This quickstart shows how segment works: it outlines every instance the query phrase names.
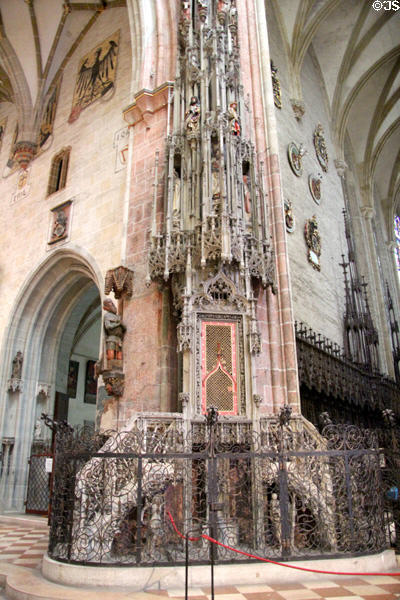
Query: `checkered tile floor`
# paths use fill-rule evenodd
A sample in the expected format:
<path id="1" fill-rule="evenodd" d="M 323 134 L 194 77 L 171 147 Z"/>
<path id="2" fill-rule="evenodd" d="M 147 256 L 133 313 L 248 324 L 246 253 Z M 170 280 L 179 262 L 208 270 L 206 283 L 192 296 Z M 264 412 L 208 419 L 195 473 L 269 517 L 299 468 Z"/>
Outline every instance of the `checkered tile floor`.
<path id="1" fill-rule="evenodd" d="M 215 586 L 215 600 L 317 600 L 321 599 L 338 600 L 400 600 L 400 577 L 383 576 L 322 578 L 313 582 L 297 583 L 284 583 L 285 575 L 283 571 L 281 584 L 261 585 Z M 47 530 L 26 526 L 6 525 L 0 522 L 0 561 L 4 561 L 30 568 L 36 568 L 40 565 L 43 554 L 47 551 L 48 537 Z M 211 600 L 210 589 L 202 587 L 189 589 L 189 600 Z M 171 589 L 167 591 L 150 592 L 161 598 L 176 599 L 182 600 L 185 596 L 184 589 Z M 237 568 L 247 568 L 243 565 Z"/>
<path id="2" fill-rule="evenodd" d="M 371 577 L 343 577 L 339 579 L 320 580 L 301 584 L 282 583 L 273 585 L 232 586 L 220 587 L 215 587 L 215 600 L 316 600 L 320 599 L 339 600 L 395 600 L 400 598 L 400 578 L 369 576 Z M 189 600 L 211 600 L 210 590 L 206 588 L 189 589 Z M 184 599 L 184 590 L 175 590 L 171 589 L 167 592 L 163 590 L 155 593 L 162 598 Z M 284 581 L 284 574 L 282 580 Z"/>
<path id="3" fill-rule="evenodd" d="M 0 561 L 10 562 L 14 564 L 26 567 L 33 568 L 37 567 L 40 563 L 48 545 L 48 533 L 42 529 L 11 525 L 7 526 L 0 524 Z"/>

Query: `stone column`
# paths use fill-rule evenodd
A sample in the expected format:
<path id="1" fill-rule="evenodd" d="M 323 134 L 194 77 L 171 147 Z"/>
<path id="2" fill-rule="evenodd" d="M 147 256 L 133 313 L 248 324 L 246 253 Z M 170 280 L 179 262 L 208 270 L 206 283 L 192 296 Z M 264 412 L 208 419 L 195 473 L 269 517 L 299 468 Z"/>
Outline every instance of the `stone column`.
<path id="1" fill-rule="evenodd" d="M 135 273 L 131 300 L 125 304 L 124 319 L 127 329 L 124 341 L 125 371 L 125 384 L 124 393 L 119 406 L 119 428 L 123 427 L 125 422 L 134 412 L 169 411 L 175 408 L 177 399 L 172 397 L 171 341 L 174 333 L 169 330 L 173 325 L 166 314 L 167 310 L 165 292 L 156 282 L 146 286 L 146 280 L 148 257 L 148 234 L 151 227 L 152 207 L 154 195 L 155 156 L 158 149 L 160 153 L 160 166 L 164 164 L 165 135 L 168 127 L 168 98 L 172 85 L 168 82 L 152 90 L 144 89 L 137 93 L 133 103 L 124 112 L 125 119 L 134 130 L 130 185 L 130 201 L 127 234 L 126 262 L 133 267 Z M 160 168 L 158 183 L 156 189 L 158 216 L 162 211 L 163 174 Z"/>
<path id="2" fill-rule="evenodd" d="M 366 236 L 365 248 L 367 253 L 365 262 L 368 272 L 361 273 L 365 275 L 368 286 L 367 290 L 372 317 L 379 334 L 379 347 L 380 371 L 387 373 L 394 378 L 392 351 L 390 340 L 390 332 L 388 327 L 386 303 L 379 268 L 379 258 L 377 254 L 372 224 L 375 213 L 373 206 L 363 206 L 360 210 L 363 220 L 363 226 Z"/>
<path id="3" fill-rule="evenodd" d="M 261 355 L 257 362 L 258 372 L 258 393 L 262 395 L 262 402 L 260 412 L 278 412 L 282 405 L 289 404 L 295 413 L 300 411 L 300 398 L 298 380 L 293 311 L 292 307 L 284 210 L 280 171 L 278 138 L 273 97 L 268 38 L 266 23 L 265 8 L 263 0 L 243 2 L 246 14 L 239 14 L 241 26 L 239 30 L 241 41 L 243 69 L 243 77 L 246 89 L 252 89 L 252 97 L 256 146 L 261 161 L 265 161 L 273 246 L 276 254 L 277 282 L 277 292 L 274 296 L 269 287 L 263 298 L 259 297 L 257 313 L 263 342 Z M 255 23 L 257 35 L 250 35 Z"/>

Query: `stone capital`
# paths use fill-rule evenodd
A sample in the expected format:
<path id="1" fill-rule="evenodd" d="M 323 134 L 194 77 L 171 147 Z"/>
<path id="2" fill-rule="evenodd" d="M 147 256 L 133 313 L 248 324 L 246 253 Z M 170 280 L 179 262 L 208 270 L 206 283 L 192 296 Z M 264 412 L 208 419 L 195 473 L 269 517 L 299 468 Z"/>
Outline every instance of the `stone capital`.
<path id="1" fill-rule="evenodd" d="M 373 207 L 371 206 L 364 206 L 360 208 L 360 210 L 361 214 L 365 220 L 370 221 L 374 217 L 375 213 L 375 211 Z"/>
<path id="2" fill-rule="evenodd" d="M 123 111 L 123 115 L 125 120 L 129 125 L 134 126 L 143 120 L 146 124 L 146 126 L 149 126 L 151 118 L 154 114 L 163 108 L 168 104 L 169 92 L 173 90 L 173 82 L 167 82 L 153 90 L 143 89 L 136 94 L 134 98 L 134 102 Z"/>

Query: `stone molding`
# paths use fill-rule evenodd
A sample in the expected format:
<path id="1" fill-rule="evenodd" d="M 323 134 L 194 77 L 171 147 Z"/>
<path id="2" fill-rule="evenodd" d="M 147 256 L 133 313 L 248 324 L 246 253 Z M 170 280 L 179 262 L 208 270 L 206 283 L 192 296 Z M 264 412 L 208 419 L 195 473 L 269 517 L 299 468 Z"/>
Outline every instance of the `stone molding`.
<path id="1" fill-rule="evenodd" d="M 134 98 L 134 102 L 123 111 L 123 115 L 125 120 L 130 126 L 134 126 L 143 120 L 148 128 L 149 127 L 152 116 L 168 104 L 169 91 L 173 89 L 173 83 L 168 81 L 153 90 L 143 89 L 136 94 Z"/>

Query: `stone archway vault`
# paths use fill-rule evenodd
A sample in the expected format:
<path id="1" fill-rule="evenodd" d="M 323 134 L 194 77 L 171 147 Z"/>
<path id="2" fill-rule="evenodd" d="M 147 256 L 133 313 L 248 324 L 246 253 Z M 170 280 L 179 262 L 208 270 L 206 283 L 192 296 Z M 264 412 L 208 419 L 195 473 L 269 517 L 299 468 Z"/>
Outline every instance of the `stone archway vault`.
<path id="1" fill-rule="evenodd" d="M 18 294 L 4 338 L 2 351 L 3 361 L 0 373 L 0 430 L 3 444 L 7 446 L 7 465 L 3 465 L 0 482 L 0 509 L 23 511 L 27 484 L 28 464 L 38 407 L 49 413 L 53 409 L 56 387 L 62 392 L 67 383 L 67 368 L 61 370 L 56 368 L 60 358 L 67 356 L 74 340 L 74 331 L 79 325 L 79 316 L 89 310 L 97 297 L 99 304 L 103 287 L 102 276 L 92 257 L 80 250 L 61 250 L 54 251 L 30 276 Z M 21 352 L 23 358 L 21 371 L 16 381 L 11 381 L 13 360 L 17 352 Z"/>

